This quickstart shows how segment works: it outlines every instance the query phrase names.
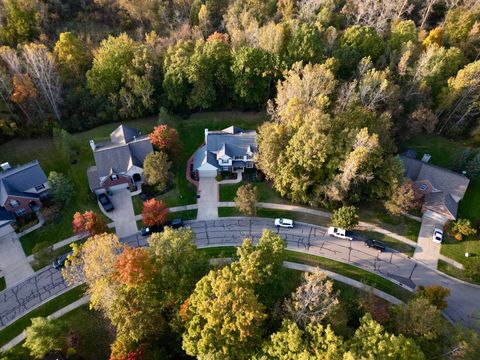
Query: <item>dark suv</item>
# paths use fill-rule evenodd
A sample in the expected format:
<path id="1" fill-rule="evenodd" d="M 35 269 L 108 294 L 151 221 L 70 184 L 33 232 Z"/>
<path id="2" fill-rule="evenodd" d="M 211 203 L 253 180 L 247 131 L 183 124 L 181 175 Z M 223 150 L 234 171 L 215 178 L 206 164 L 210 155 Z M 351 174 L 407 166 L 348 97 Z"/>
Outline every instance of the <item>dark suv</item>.
<path id="1" fill-rule="evenodd" d="M 174 229 L 177 229 L 183 227 L 183 220 L 179 218 L 177 218 L 172 220 L 167 223 L 167 226 L 169 226 Z"/>
<path id="2" fill-rule="evenodd" d="M 106 212 L 109 212 L 114 210 L 114 207 L 109 198 L 107 194 L 103 193 L 98 195 L 98 199 L 102 206 Z"/>
<path id="3" fill-rule="evenodd" d="M 150 226 L 141 228 L 140 232 L 142 236 L 148 236 L 152 234 L 152 233 L 156 233 L 163 232 L 164 230 L 164 226 L 162 225 L 152 225 L 154 226 Z"/>
<path id="4" fill-rule="evenodd" d="M 386 250 L 386 245 L 383 243 L 375 240 L 369 239 L 365 241 L 365 245 L 369 247 L 369 248 L 373 248 L 378 250 L 382 252 Z"/>
<path id="5" fill-rule="evenodd" d="M 56 258 L 53 262 L 53 267 L 58 270 L 59 269 L 65 266 L 65 263 L 68 257 L 69 256 L 73 253 L 72 252 L 68 252 L 68 253 L 62 255 Z"/>

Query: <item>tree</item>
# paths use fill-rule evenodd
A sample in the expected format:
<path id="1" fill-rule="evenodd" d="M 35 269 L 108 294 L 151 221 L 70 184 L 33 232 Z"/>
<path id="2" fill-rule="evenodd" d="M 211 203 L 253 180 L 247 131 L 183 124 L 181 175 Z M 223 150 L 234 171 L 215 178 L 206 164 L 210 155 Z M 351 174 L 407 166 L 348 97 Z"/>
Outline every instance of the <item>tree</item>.
<path id="1" fill-rule="evenodd" d="M 256 204 L 258 195 L 257 194 L 257 188 L 253 184 L 249 183 L 250 184 L 243 185 L 237 189 L 235 200 L 235 203 L 237 207 L 242 213 L 247 215 L 252 216 L 256 214 Z"/>
<path id="2" fill-rule="evenodd" d="M 60 204 L 64 205 L 68 203 L 72 196 L 73 190 L 73 186 L 70 180 L 63 174 L 52 171 L 49 173 L 48 182 L 50 186 L 50 193 L 54 200 Z"/>
<path id="3" fill-rule="evenodd" d="M 72 135 L 65 130 L 57 127 L 52 129 L 53 141 L 56 149 L 59 154 L 65 161 L 65 162 L 70 163 L 73 151 L 73 147 L 74 141 Z"/>
<path id="4" fill-rule="evenodd" d="M 21 0 L 6 0 L 2 2 L 0 9 L 2 13 L 2 23 L 0 23 L 0 41 L 14 47 L 19 44 L 36 38 L 40 33 L 40 26 L 41 18 L 39 10 L 35 1 Z"/>
<path id="5" fill-rule="evenodd" d="M 463 236 L 468 236 L 476 234 L 476 229 L 472 227 L 470 220 L 461 218 L 460 218 L 458 219 L 452 223 L 452 225 L 450 229 L 451 235 L 452 233 L 455 238 L 455 239 L 459 241 L 463 239 Z"/>
<path id="6" fill-rule="evenodd" d="M 321 36 L 315 25 L 304 23 L 297 27 L 293 32 L 291 40 L 287 43 L 288 63 L 292 64 L 298 61 L 302 61 L 305 63 L 320 63 L 325 52 L 325 47 L 322 41 Z"/>
<path id="7" fill-rule="evenodd" d="M 332 224 L 337 227 L 343 228 L 349 230 L 353 229 L 358 223 L 358 209 L 354 206 L 343 206 L 333 211 L 332 218 Z"/>
<path id="8" fill-rule="evenodd" d="M 424 132 L 427 133 L 433 133 L 436 127 L 438 122 L 438 118 L 434 112 L 427 107 L 420 105 L 409 117 L 407 125 L 410 130 L 413 134 L 420 134 Z"/>
<path id="9" fill-rule="evenodd" d="M 258 107 L 266 103 L 270 93 L 272 83 L 275 78 L 275 61 L 272 54 L 264 50 L 257 48 L 241 48 L 233 53 L 232 74 L 233 72 L 234 91 L 238 100 L 246 105 Z"/>
<path id="10" fill-rule="evenodd" d="M 169 211 L 165 204 L 161 200 L 157 200 L 153 197 L 152 199 L 145 201 L 143 205 L 142 216 L 142 222 L 147 226 L 162 225 L 166 220 L 168 212 Z"/>
<path id="11" fill-rule="evenodd" d="M 85 51 L 85 47 L 73 33 L 69 32 L 62 32 L 59 36 L 54 48 L 54 52 L 57 58 L 62 71 L 64 81 L 72 77 L 78 78 L 83 75 L 89 62 L 89 54 Z"/>
<path id="12" fill-rule="evenodd" d="M 418 33 L 417 28 L 413 20 L 404 20 L 403 21 L 399 21 L 392 24 L 392 28 L 389 41 L 388 39 L 388 45 L 391 49 L 396 50 L 400 50 L 403 44 L 409 42 L 416 43 L 418 40 Z"/>
<path id="13" fill-rule="evenodd" d="M 215 271 L 211 271 L 197 283 L 194 291 L 189 299 L 188 305 L 186 329 L 183 335 L 183 347 L 188 355 L 200 358 L 246 359 L 251 356 L 252 351 L 261 339 L 261 325 L 266 317 L 263 306 L 257 299 L 252 288 L 248 284 L 241 280 L 229 266 Z"/>
<path id="14" fill-rule="evenodd" d="M 143 248 L 136 248 L 126 247 L 122 253 L 117 257 L 115 266 L 116 272 L 114 276 L 115 280 L 124 285 L 132 287 L 139 286 L 148 282 L 153 278 L 155 270 L 153 259 L 147 249 Z"/>
<path id="15" fill-rule="evenodd" d="M 169 172 L 172 162 L 168 161 L 168 157 L 165 152 L 159 151 L 161 152 L 154 152 L 147 155 L 144 161 L 144 173 L 147 183 L 152 186 L 156 187 L 158 191 L 164 191 L 166 187 L 169 176 Z"/>
<path id="16" fill-rule="evenodd" d="M 407 213 L 412 210 L 420 208 L 423 201 L 422 196 L 415 190 L 414 185 L 410 180 L 405 179 L 401 185 L 396 188 L 389 200 L 384 203 L 385 207 L 390 214 L 395 215 L 400 215 L 403 213 Z"/>
<path id="17" fill-rule="evenodd" d="M 79 211 L 74 214 L 72 225 L 73 223 L 73 232 L 76 234 L 86 234 L 89 236 L 97 235 L 107 231 L 107 225 L 105 219 L 92 211 L 87 211 L 82 214 Z"/>
<path id="18" fill-rule="evenodd" d="M 442 310 L 446 309 L 449 305 L 445 299 L 450 295 L 450 289 L 438 285 L 434 285 L 426 287 L 420 285 L 417 288 L 415 296 L 420 298 L 424 298 L 428 299 L 431 304 L 437 307 L 437 309 Z"/>
<path id="19" fill-rule="evenodd" d="M 160 150 L 167 153 L 171 156 L 178 156 L 180 151 L 181 151 L 182 145 L 180 141 L 179 135 L 176 129 L 168 126 L 168 125 L 163 124 L 155 127 L 153 131 L 149 134 L 150 142 Z"/>
<path id="20" fill-rule="evenodd" d="M 395 309 L 395 322 L 397 331 L 407 336 L 423 338 L 427 340 L 433 340 L 439 337 L 444 330 L 445 325 L 445 321 L 442 317 L 440 311 L 436 306 L 431 304 L 429 299 L 422 297 L 416 297 L 405 305 L 398 305 Z"/>
<path id="21" fill-rule="evenodd" d="M 118 256 L 124 249 L 124 245 L 121 244 L 117 235 L 105 233 L 104 234 L 92 236 L 84 243 L 80 245 L 75 244 L 72 247 L 73 252 L 65 264 L 65 268 L 62 271 L 62 275 L 69 284 L 76 284 L 85 282 L 87 286 L 87 293 L 91 295 L 90 303 L 93 308 L 100 310 L 107 315 L 118 294 L 118 284 L 113 279 Z"/>
<path id="22" fill-rule="evenodd" d="M 384 44 L 382 39 L 376 31 L 372 27 L 355 25 L 346 29 L 338 41 L 333 55 L 339 60 L 341 74 L 346 77 L 354 70 L 359 62 L 362 58 L 369 57 L 374 64 L 377 61 L 384 50 Z"/>
<path id="23" fill-rule="evenodd" d="M 412 339 L 407 338 L 401 334 L 397 336 L 386 332 L 382 326 L 373 320 L 370 314 L 366 314 L 360 321 L 360 326 L 355 332 L 354 336 L 346 343 L 350 353 L 348 359 L 407 359 L 424 360 L 425 356 L 421 350 Z M 411 323 L 405 323 L 405 326 L 409 326 Z"/>
<path id="24" fill-rule="evenodd" d="M 59 351 L 63 349 L 65 340 L 65 324 L 59 321 L 54 321 L 49 318 L 36 317 L 31 319 L 31 325 L 25 329 L 25 343 L 22 345 L 30 351 L 30 355 L 36 359 L 41 359 L 51 351 Z"/>
<path id="25" fill-rule="evenodd" d="M 284 306 L 289 317 L 298 325 L 303 328 L 310 324 L 320 324 L 324 319 L 329 317 L 334 312 L 336 307 L 339 303 L 337 296 L 338 294 L 334 292 L 333 286 L 333 282 L 327 279 L 327 275 L 317 267 L 312 274 L 304 273 L 302 282 L 292 295 L 291 299 L 286 300 Z"/>

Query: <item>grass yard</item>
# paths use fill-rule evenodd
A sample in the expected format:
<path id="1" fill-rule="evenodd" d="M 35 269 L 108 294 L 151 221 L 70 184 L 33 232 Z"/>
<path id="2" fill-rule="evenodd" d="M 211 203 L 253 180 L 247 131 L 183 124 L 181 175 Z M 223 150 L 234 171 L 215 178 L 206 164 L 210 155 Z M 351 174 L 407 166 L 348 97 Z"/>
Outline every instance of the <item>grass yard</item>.
<path id="1" fill-rule="evenodd" d="M 1 277 L 0 280 L 0 291 L 4 290 L 6 287 L 6 282 L 4 277 Z"/>
<path id="2" fill-rule="evenodd" d="M 261 182 L 255 181 L 248 179 L 243 179 L 241 183 L 235 184 L 227 184 L 221 185 L 219 190 L 220 194 L 220 201 L 234 201 L 235 196 L 237 191 L 239 187 L 248 183 L 253 183 L 257 187 L 258 201 L 261 202 L 287 204 L 291 203 L 286 199 L 282 198 L 272 187 L 271 183 L 266 181 Z"/>
<path id="3" fill-rule="evenodd" d="M 31 324 L 30 318 L 39 317 L 39 316 L 43 317 L 48 316 L 60 309 L 70 304 L 84 296 L 84 286 L 78 286 L 44 304 L 20 318 L 10 325 L 0 331 L 0 347 L 21 333 L 27 327 Z"/>
<path id="4" fill-rule="evenodd" d="M 54 250 L 49 254 L 45 256 L 40 259 L 34 261 L 32 265 L 33 271 L 37 271 L 43 268 L 48 265 L 52 264 L 55 259 L 61 255 L 65 254 L 71 251 L 72 250 L 71 245 L 72 244 L 68 244 L 58 249 Z M 75 243 L 80 244 L 87 240 L 87 238 L 85 238 Z"/>

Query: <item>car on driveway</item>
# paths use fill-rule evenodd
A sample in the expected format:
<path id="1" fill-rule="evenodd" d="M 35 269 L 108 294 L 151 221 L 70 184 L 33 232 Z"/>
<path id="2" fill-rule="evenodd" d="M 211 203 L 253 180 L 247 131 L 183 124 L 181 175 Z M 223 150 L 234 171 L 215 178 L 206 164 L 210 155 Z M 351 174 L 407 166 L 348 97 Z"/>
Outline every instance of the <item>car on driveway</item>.
<path id="1" fill-rule="evenodd" d="M 109 198 L 107 194 L 103 193 L 98 195 L 98 199 L 102 206 L 106 212 L 109 212 L 114 210 L 114 207 Z"/>
<path id="2" fill-rule="evenodd" d="M 348 240 L 353 240 L 354 237 L 353 232 L 345 230 L 345 229 L 334 227 L 329 227 L 327 232 L 328 234 L 329 235 L 338 238 Z"/>
<path id="3" fill-rule="evenodd" d="M 68 252 L 68 253 L 62 255 L 56 258 L 53 262 L 52 266 L 57 270 L 65 266 L 65 263 L 68 257 L 69 256 L 73 253 L 72 252 Z"/>
<path id="4" fill-rule="evenodd" d="M 167 225 L 168 226 L 174 229 L 177 229 L 183 227 L 183 220 L 179 218 L 177 218 L 168 222 Z"/>
<path id="5" fill-rule="evenodd" d="M 382 252 L 385 251 L 386 251 L 386 245 L 383 243 L 379 241 L 371 239 L 367 239 L 364 244 L 370 248 L 373 248 L 378 250 Z"/>
<path id="6" fill-rule="evenodd" d="M 433 232 L 433 234 L 432 239 L 434 243 L 436 243 L 441 244 L 443 239 L 443 231 L 441 229 L 435 228 Z"/>
<path id="7" fill-rule="evenodd" d="M 156 233 L 163 232 L 164 230 L 164 226 L 162 225 L 152 225 L 154 226 L 150 226 L 141 228 L 140 232 L 142 236 L 148 236 L 152 234 L 152 233 Z"/>
<path id="8" fill-rule="evenodd" d="M 279 227 L 292 228 L 294 227 L 294 221 L 290 219 L 278 218 L 276 218 L 274 222 L 275 226 Z"/>

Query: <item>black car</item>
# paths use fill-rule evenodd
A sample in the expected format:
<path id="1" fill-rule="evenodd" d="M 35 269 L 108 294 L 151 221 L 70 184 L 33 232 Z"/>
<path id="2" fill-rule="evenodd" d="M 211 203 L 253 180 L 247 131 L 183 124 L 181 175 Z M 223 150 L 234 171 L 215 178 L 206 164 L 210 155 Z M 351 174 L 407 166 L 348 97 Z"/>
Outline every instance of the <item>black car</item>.
<path id="1" fill-rule="evenodd" d="M 163 232 L 164 230 L 164 226 L 160 225 L 153 225 L 155 226 L 143 227 L 140 231 L 142 236 L 147 236 L 152 234 L 153 233 Z"/>
<path id="2" fill-rule="evenodd" d="M 70 252 L 60 256 L 54 260 L 52 266 L 57 270 L 63 267 L 64 267 L 66 261 L 68 257 L 69 256 L 73 253 L 71 252 Z"/>
<path id="3" fill-rule="evenodd" d="M 383 243 L 375 240 L 369 239 L 365 241 L 365 245 L 369 247 L 369 248 L 373 248 L 378 250 L 382 252 L 386 250 L 386 245 Z"/>
<path id="4" fill-rule="evenodd" d="M 177 229 L 183 227 L 183 220 L 179 218 L 177 218 L 168 222 L 168 226 L 174 229 Z"/>
<path id="5" fill-rule="evenodd" d="M 98 199 L 102 206 L 106 212 L 109 212 L 115 209 L 109 198 L 107 194 L 103 193 L 99 195 L 98 194 Z"/>

